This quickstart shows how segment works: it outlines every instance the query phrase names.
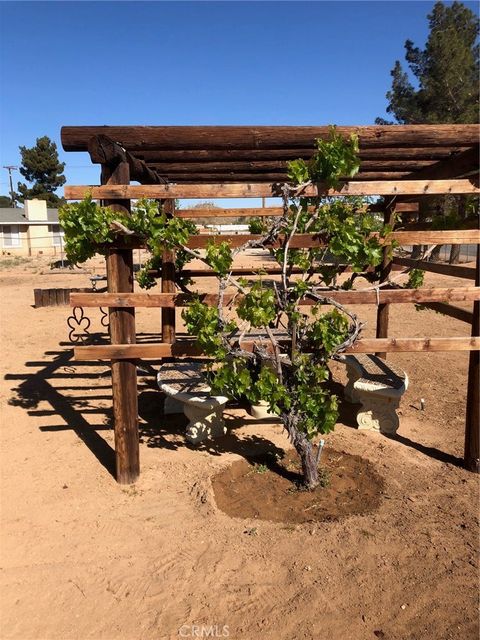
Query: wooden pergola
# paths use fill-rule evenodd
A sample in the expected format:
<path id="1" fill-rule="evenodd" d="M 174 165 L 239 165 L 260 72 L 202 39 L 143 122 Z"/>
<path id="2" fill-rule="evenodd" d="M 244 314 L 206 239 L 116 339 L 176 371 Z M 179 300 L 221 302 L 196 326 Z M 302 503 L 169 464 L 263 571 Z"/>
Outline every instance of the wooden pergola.
<path id="1" fill-rule="evenodd" d="M 101 165 L 101 184 L 94 186 L 65 186 L 65 197 L 70 200 L 81 199 L 88 193 L 118 210 L 130 211 L 130 199 L 146 197 L 162 200 L 170 216 L 203 217 L 251 215 L 280 215 L 279 208 L 191 210 L 175 211 L 174 199 L 257 198 L 279 196 L 281 184 L 287 181 L 286 161 L 300 157 L 308 159 L 314 151 L 315 139 L 328 137 L 330 127 L 277 127 L 221 126 L 217 127 L 135 126 L 68 126 L 62 128 L 62 142 L 64 150 L 89 152 L 92 162 Z M 401 245 L 425 244 L 477 244 L 476 268 L 418 262 L 407 258 L 390 258 L 385 248 L 381 276 L 384 282 L 395 264 L 415 266 L 447 275 L 475 279 L 475 286 L 412 290 L 383 289 L 379 293 L 355 291 L 334 293 L 346 304 L 377 304 L 377 338 L 358 340 L 350 351 L 383 354 L 401 351 L 470 351 L 464 460 L 466 468 L 479 472 L 479 390 L 480 308 L 479 255 L 480 233 L 477 219 L 459 230 L 435 231 L 413 224 L 390 235 Z M 108 294 L 71 294 L 72 306 L 109 307 L 111 344 L 79 347 L 74 350 L 76 359 L 111 359 L 117 478 L 122 483 L 134 482 L 139 473 L 136 359 L 200 355 L 192 341 L 177 338 L 175 332 L 175 308 L 187 302 L 176 293 L 174 255 L 168 250 L 163 255 L 161 294 L 134 293 L 132 246 L 118 245 L 107 250 Z M 345 195 L 384 196 L 383 212 L 385 222 L 393 221 L 396 211 L 414 211 L 420 198 L 427 195 L 479 195 L 479 125 L 403 125 L 381 126 L 337 127 L 341 134 L 356 133 L 359 137 L 361 165 L 359 173 L 335 190 L 318 185 L 307 187 L 305 195 Z M 390 303 L 423 303 L 472 325 L 471 338 L 388 338 L 388 317 Z M 135 344 L 135 307 L 162 307 L 162 342 Z M 303 234 L 294 239 L 298 247 L 320 246 L 324 240 L 318 236 Z M 212 237 L 193 236 L 190 241 L 191 248 L 203 248 Z M 220 240 L 242 245 L 248 237 L 222 235 Z M 472 301 L 473 314 L 449 303 L 456 301 Z M 207 275 L 203 272 L 189 271 L 190 275 Z"/>

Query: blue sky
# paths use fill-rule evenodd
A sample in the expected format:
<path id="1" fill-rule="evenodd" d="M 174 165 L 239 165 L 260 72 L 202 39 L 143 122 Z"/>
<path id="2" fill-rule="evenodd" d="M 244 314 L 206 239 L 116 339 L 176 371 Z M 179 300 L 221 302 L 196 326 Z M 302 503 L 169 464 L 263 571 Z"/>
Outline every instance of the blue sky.
<path id="1" fill-rule="evenodd" d="M 0 64 L 1 94 L 0 165 L 20 165 L 19 145 L 34 146 L 36 138 L 46 134 L 58 144 L 61 160 L 66 162 L 66 177 L 70 184 L 98 183 L 98 167 L 90 166 L 88 154 L 62 152 L 60 141 L 61 125 L 104 124 L 194 125 L 203 124 L 372 124 L 376 116 L 385 116 L 385 94 L 390 86 L 390 71 L 396 59 L 404 59 L 404 41 L 409 38 L 422 47 L 428 34 L 427 16 L 434 2 L 394 1 L 272 2 L 0 2 Z M 8 173 L 0 168 L 0 193 L 8 192 Z M 475 11 L 475 3 L 465 3 Z"/>

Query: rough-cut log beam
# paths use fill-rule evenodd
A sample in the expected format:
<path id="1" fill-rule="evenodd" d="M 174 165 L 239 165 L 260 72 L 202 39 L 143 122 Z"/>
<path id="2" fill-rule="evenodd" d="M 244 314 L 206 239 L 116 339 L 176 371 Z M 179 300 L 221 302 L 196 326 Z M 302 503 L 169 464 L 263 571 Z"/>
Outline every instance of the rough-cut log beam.
<path id="1" fill-rule="evenodd" d="M 479 146 L 477 145 L 452 157 L 435 163 L 416 171 L 408 176 L 412 179 L 437 179 L 460 178 L 479 171 Z"/>
<path id="2" fill-rule="evenodd" d="M 475 269 L 470 267 L 437 263 L 424 261 L 419 261 L 409 258 L 394 257 L 393 260 L 394 265 L 412 268 L 417 268 L 426 271 L 440 274 L 454 277 L 475 280 Z"/>
<path id="3" fill-rule="evenodd" d="M 208 173 L 218 173 L 223 174 L 234 173 L 273 173 L 277 172 L 285 174 L 287 170 L 286 161 L 275 161 L 240 161 L 218 162 L 193 162 L 189 163 L 179 162 L 150 163 L 148 165 L 163 175 L 193 173 L 193 174 Z M 438 164 L 427 160 L 404 160 L 390 161 L 376 160 L 368 161 L 361 161 L 360 172 L 376 172 L 380 171 L 405 172 L 417 170 Z"/>
<path id="4" fill-rule="evenodd" d="M 233 161 L 258 161 L 279 160 L 286 161 L 301 158 L 308 159 L 312 156 L 314 149 L 313 145 L 307 148 L 281 149 L 183 149 L 179 150 L 165 149 L 135 151 L 136 156 L 140 157 L 150 164 L 158 162 L 180 162 L 185 163 L 206 161 L 210 162 Z M 409 147 L 377 148 L 360 148 L 359 155 L 362 160 L 368 160 L 383 159 L 387 161 L 397 161 L 403 159 L 418 160 L 428 160 L 432 161 L 447 158 L 453 154 L 463 151 L 465 147 L 438 146 L 434 147 Z"/>
<path id="5" fill-rule="evenodd" d="M 285 172 L 267 173 L 237 173 L 235 172 L 222 174 L 218 173 L 201 173 L 163 174 L 163 178 L 171 183 L 186 184 L 214 184 L 219 182 L 242 183 L 262 183 L 266 182 L 275 183 L 279 183 L 288 182 L 288 176 L 286 170 Z M 359 173 L 349 180 L 353 182 L 380 180 L 402 180 L 411 175 L 408 171 L 404 172 L 388 172 L 377 172 Z"/>
<path id="6" fill-rule="evenodd" d="M 201 351 L 194 342 L 185 340 L 170 344 L 165 343 L 125 345 L 98 345 L 75 347 L 74 352 L 75 360 L 118 359 L 128 359 L 137 358 L 154 359 L 168 357 L 181 357 L 202 356 Z M 367 338 L 357 340 L 353 346 L 345 350 L 345 353 L 373 353 L 380 350 L 387 352 L 411 352 L 476 351 L 480 350 L 480 337 L 455 337 L 453 338 L 387 338 L 383 339 Z M 248 350 L 253 348 L 254 343 L 242 342 L 242 347 Z"/>
<path id="7" fill-rule="evenodd" d="M 124 162 L 128 164 L 130 172 L 130 179 L 145 184 L 162 184 L 166 182 L 154 169 L 148 167 L 144 161 L 136 158 L 117 143 L 102 134 L 91 138 L 88 142 L 88 150 L 92 163 L 108 166 L 114 166 L 120 162 Z"/>
<path id="8" fill-rule="evenodd" d="M 279 185 L 273 185 L 269 183 L 249 184 L 223 183 L 225 184 L 165 185 L 142 185 L 66 186 L 64 190 L 65 198 L 69 200 L 81 199 L 90 193 L 94 199 L 118 199 L 147 197 L 160 199 L 177 198 L 189 199 L 253 197 L 274 197 L 279 195 Z M 432 181 L 424 180 L 361 182 L 347 182 L 337 190 L 333 189 L 325 190 L 320 186 L 320 194 L 333 196 L 352 195 L 391 195 L 480 194 L 477 181 L 465 179 L 458 180 L 440 180 Z M 319 190 L 315 184 L 307 187 L 302 191 L 302 195 L 308 197 L 318 195 Z"/>
<path id="9" fill-rule="evenodd" d="M 480 287 L 463 287 L 459 288 L 384 289 L 377 291 L 326 291 L 325 295 L 341 304 L 378 304 L 393 303 L 397 304 L 410 303 L 441 302 L 468 302 L 480 300 Z M 194 297 L 187 294 L 179 293 L 165 293 L 155 294 L 143 293 L 121 294 L 71 293 L 71 306 L 92 307 L 156 307 L 169 308 L 186 306 Z M 218 294 L 205 294 L 200 296 L 203 303 L 212 307 L 218 303 Z M 299 304 L 309 306 L 316 304 L 313 299 L 305 298 Z M 224 300 L 225 304 L 229 303 L 235 294 L 225 294 Z"/>
<path id="10" fill-rule="evenodd" d="M 172 149 L 244 149 L 305 148 L 312 147 L 316 138 L 327 138 L 330 134 L 330 126 L 273 126 L 188 126 L 184 127 L 174 126 L 64 126 L 61 131 L 62 144 L 65 151 L 86 151 L 89 139 L 94 136 L 105 135 L 116 141 L 129 151 L 139 150 Z M 451 145 L 457 147 L 478 144 L 479 130 L 478 125 L 440 125 L 338 126 L 337 130 L 341 135 L 358 134 L 360 141 L 360 147 L 390 147 Z"/>

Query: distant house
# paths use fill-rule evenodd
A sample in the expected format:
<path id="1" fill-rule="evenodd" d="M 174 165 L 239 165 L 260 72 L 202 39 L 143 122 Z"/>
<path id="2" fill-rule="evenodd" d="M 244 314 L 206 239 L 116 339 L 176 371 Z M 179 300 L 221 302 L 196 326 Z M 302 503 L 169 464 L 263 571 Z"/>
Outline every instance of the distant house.
<path id="1" fill-rule="evenodd" d="M 58 210 L 48 208 L 44 200 L 33 199 L 25 202 L 24 208 L 0 208 L 0 234 L 1 250 L 3 255 L 20 255 L 24 256 L 53 255 L 59 255 L 63 250 L 63 231 L 59 225 Z"/>
<path id="2" fill-rule="evenodd" d="M 204 226 L 209 233 L 230 234 L 248 234 L 249 230 L 249 224 L 209 224 Z"/>

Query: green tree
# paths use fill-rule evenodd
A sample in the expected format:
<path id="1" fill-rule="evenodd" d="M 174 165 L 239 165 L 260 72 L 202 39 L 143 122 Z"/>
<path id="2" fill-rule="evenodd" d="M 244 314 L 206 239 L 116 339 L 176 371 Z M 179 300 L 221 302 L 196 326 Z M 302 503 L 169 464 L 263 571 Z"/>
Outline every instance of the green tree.
<path id="1" fill-rule="evenodd" d="M 479 69 L 479 49 L 478 45 L 479 21 L 476 15 L 468 8 L 460 2 L 455 2 L 449 7 L 438 1 L 428 16 L 430 32 L 424 49 L 417 47 L 409 39 L 405 43 L 405 57 L 417 88 L 413 84 L 408 74 L 397 59 L 391 72 L 392 88 L 386 95 L 389 102 L 386 111 L 394 117 L 396 122 L 400 124 L 431 123 L 479 123 L 479 85 L 478 81 Z M 381 118 L 376 118 L 376 124 L 393 124 Z"/>
<path id="2" fill-rule="evenodd" d="M 0 195 L 0 208 L 9 208 L 12 206 L 12 202 L 10 196 Z"/>
<path id="3" fill-rule="evenodd" d="M 35 147 L 30 148 L 19 146 L 22 158 L 21 174 L 28 182 L 33 183 L 31 187 L 19 182 L 17 198 L 20 202 L 34 198 L 45 200 L 49 206 L 56 207 L 64 203 L 64 200 L 56 195 L 55 191 L 67 181 L 63 174 L 65 164 L 59 162 L 57 147 L 47 136 L 37 138 Z"/>
<path id="4" fill-rule="evenodd" d="M 428 16 L 430 32 L 424 49 L 417 47 L 409 40 L 405 41 L 406 58 L 414 84 L 398 59 L 391 72 L 392 86 L 386 95 L 389 102 L 386 111 L 393 116 L 397 124 L 479 123 L 479 49 L 478 44 L 479 20 L 473 12 L 460 2 L 455 2 L 449 7 L 438 1 Z M 442 229 L 442 221 L 455 219 L 457 225 L 462 222 L 468 209 L 465 198 L 450 199 L 427 196 L 421 199 L 419 217 L 423 221 L 432 221 Z M 451 248 L 450 263 L 459 261 L 460 245 Z M 422 247 L 416 246 L 411 257 L 420 257 Z M 376 118 L 376 124 L 395 124 L 382 118 Z M 441 246 L 430 255 L 433 260 L 438 259 Z"/>

